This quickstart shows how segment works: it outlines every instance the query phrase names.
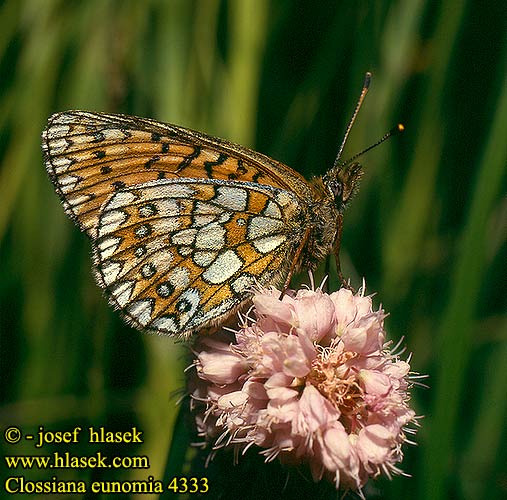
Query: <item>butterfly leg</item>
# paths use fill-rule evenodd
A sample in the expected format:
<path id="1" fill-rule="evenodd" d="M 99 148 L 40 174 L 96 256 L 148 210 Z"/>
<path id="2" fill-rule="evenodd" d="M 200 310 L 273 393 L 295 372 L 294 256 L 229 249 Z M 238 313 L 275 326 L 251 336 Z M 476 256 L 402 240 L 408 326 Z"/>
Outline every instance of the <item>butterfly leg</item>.
<path id="1" fill-rule="evenodd" d="M 283 288 L 279 298 L 281 301 L 286 291 L 289 288 L 291 279 L 295 271 L 300 257 L 303 250 L 307 243 L 310 233 L 310 228 L 307 228 L 292 260 L 286 280 L 285 280 Z"/>
<path id="2" fill-rule="evenodd" d="M 338 217 L 337 226 L 337 238 L 336 236 L 333 252 L 335 256 L 336 265 L 338 277 L 341 283 L 342 287 L 346 288 L 350 290 L 355 293 L 355 291 L 350 283 L 350 279 L 346 280 L 343 275 L 341 270 L 340 255 L 340 248 L 342 235 L 343 225 L 343 215 L 341 212 Z"/>

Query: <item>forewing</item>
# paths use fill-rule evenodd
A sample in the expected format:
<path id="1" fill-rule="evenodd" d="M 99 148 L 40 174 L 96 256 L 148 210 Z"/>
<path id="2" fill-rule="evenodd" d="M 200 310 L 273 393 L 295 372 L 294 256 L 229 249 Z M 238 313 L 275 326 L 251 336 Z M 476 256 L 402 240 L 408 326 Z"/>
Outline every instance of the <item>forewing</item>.
<path id="1" fill-rule="evenodd" d="M 96 239 L 92 241 L 97 279 L 106 292 L 112 305 L 121 310 L 128 320 L 141 329 L 172 335 L 187 336 L 195 330 L 217 324 L 235 312 L 250 296 L 251 287 L 256 281 L 261 284 L 279 283 L 287 272 L 303 232 L 302 218 L 304 214 L 296 196 L 288 191 L 246 182 L 212 180 L 166 179 L 122 189 L 112 196 L 101 211 Z"/>
<path id="2" fill-rule="evenodd" d="M 53 115 L 50 119 L 42 137 L 46 168 L 67 212 L 90 237 L 95 238 L 101 207 L 111 195 L 128 187 L 162 179 L 179 179 L 184 178 L 238 180 L 279 187 L 292 192 L 302 200 L 312 199 L 311 188 L 301 176 L 289 167 L 266 156 L 236 144 L 181 127 L 166 124 L 153 120 L 113 114 L 107 114 L 78 111 L 70 111 Z"/>

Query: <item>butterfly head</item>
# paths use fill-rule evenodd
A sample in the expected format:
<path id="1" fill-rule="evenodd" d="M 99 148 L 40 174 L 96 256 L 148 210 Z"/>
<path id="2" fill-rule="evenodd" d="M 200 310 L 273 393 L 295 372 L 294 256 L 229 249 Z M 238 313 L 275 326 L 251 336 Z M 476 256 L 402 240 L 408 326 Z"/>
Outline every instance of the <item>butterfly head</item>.
<path id="1" fill-rule="evenodd" d="M 363 170 L 360 163 L 355 162 L 349 164 L 341 165 L 337 168 L 332 169 L 324 175 L 323 182 L 328 191 L 333 198 L 336 208 L 340 211 L 342 211 L 358 189 L 359 181 L 363 174 Z"/>

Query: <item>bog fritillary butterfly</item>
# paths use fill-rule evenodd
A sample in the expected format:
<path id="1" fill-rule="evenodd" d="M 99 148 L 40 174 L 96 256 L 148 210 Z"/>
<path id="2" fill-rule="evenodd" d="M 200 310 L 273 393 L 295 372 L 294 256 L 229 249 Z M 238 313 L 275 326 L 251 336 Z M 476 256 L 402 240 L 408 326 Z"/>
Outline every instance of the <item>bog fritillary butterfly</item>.
<path id="1" fill-rule="evenodd" d="M 46 168 L 67 213 L 92 240 L 95 277 L 112 305 L 121 311 L 129 322 L 140 329 L 170 335 L 189 336 L 192 332 L 221 323 L 248 301 L 255 281 L 263 285 L 288 283 L 292 274 L 301 268 L 312 268 L 328 254 L 339 251 L 343 209 L 356 187 L 362 171 L 358 163 L 337 163 L 323 176 L 307 181 L 291 168 L 264 155 L 227 141 L 184 128 L 144 118 L 82 111 L 69 111 L 52 115 L 42 136 Z M 368 88 L 368 73 L 354 117 Z"/>

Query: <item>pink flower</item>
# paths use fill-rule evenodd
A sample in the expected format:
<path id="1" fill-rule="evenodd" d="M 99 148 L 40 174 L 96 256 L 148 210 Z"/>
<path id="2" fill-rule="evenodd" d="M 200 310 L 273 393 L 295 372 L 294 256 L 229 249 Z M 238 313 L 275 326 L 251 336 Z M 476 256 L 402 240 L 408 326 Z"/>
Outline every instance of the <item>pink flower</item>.
<path id="1" fill-rule="evenodd" d="M 198 365 L 202 371 L 201 373 L 202 377 L 218 385 L 226 384 L 230 384 L 236 381 L 240 375 L 248 370 L 248 364 L 244 358 L 230 349 L 229 350 L 223 349 L 219 343 L 214 342 L 209 339 L 206 339 L 202 342 L 210 349 L 201 351 L 198 355 L 199 363 Z"/>
<path id="2" fill-rule="evenodd" d="M 297 320 L 296 328 L 312 340 L 318 342 L 325 338 L 325 336 L 334 331 L 336 324 L 336 319 L 335 306 L 329 295 L 325 294 L 319 289 L 315 291 L 303 289 L 298 291 L 293 306 Z"/>
<path id="3" fill-rule="evenodd" d="M 241 450 L 255 443 L 268 461 L 277 457 L 290 464 L 307 463 L 316 482 L 326 476 L 338 486 L 361 489 L 369 478 L 385 473 L 400 473 L 397 464 L 404 458 L 401 448 L 406 440 L 405 432 L 409 424 L 416 425 L 416 415 L 409 405 L 410 365 L 390 352 L 383 326 L 385 315 L 383 310 L 373 311 L 371 298 L 342 289 L 329 295 L 320 290 L 287 291 L 280 301 L 280 291 L 273 288 L 259 290 L 253 297 L 255 320 L 245 319 L 234 340 L 217 337 L 199 339 L 195 346 L 197 375 L 192 393 L 200 435 L 216 447 L 235 446 Z"/>

